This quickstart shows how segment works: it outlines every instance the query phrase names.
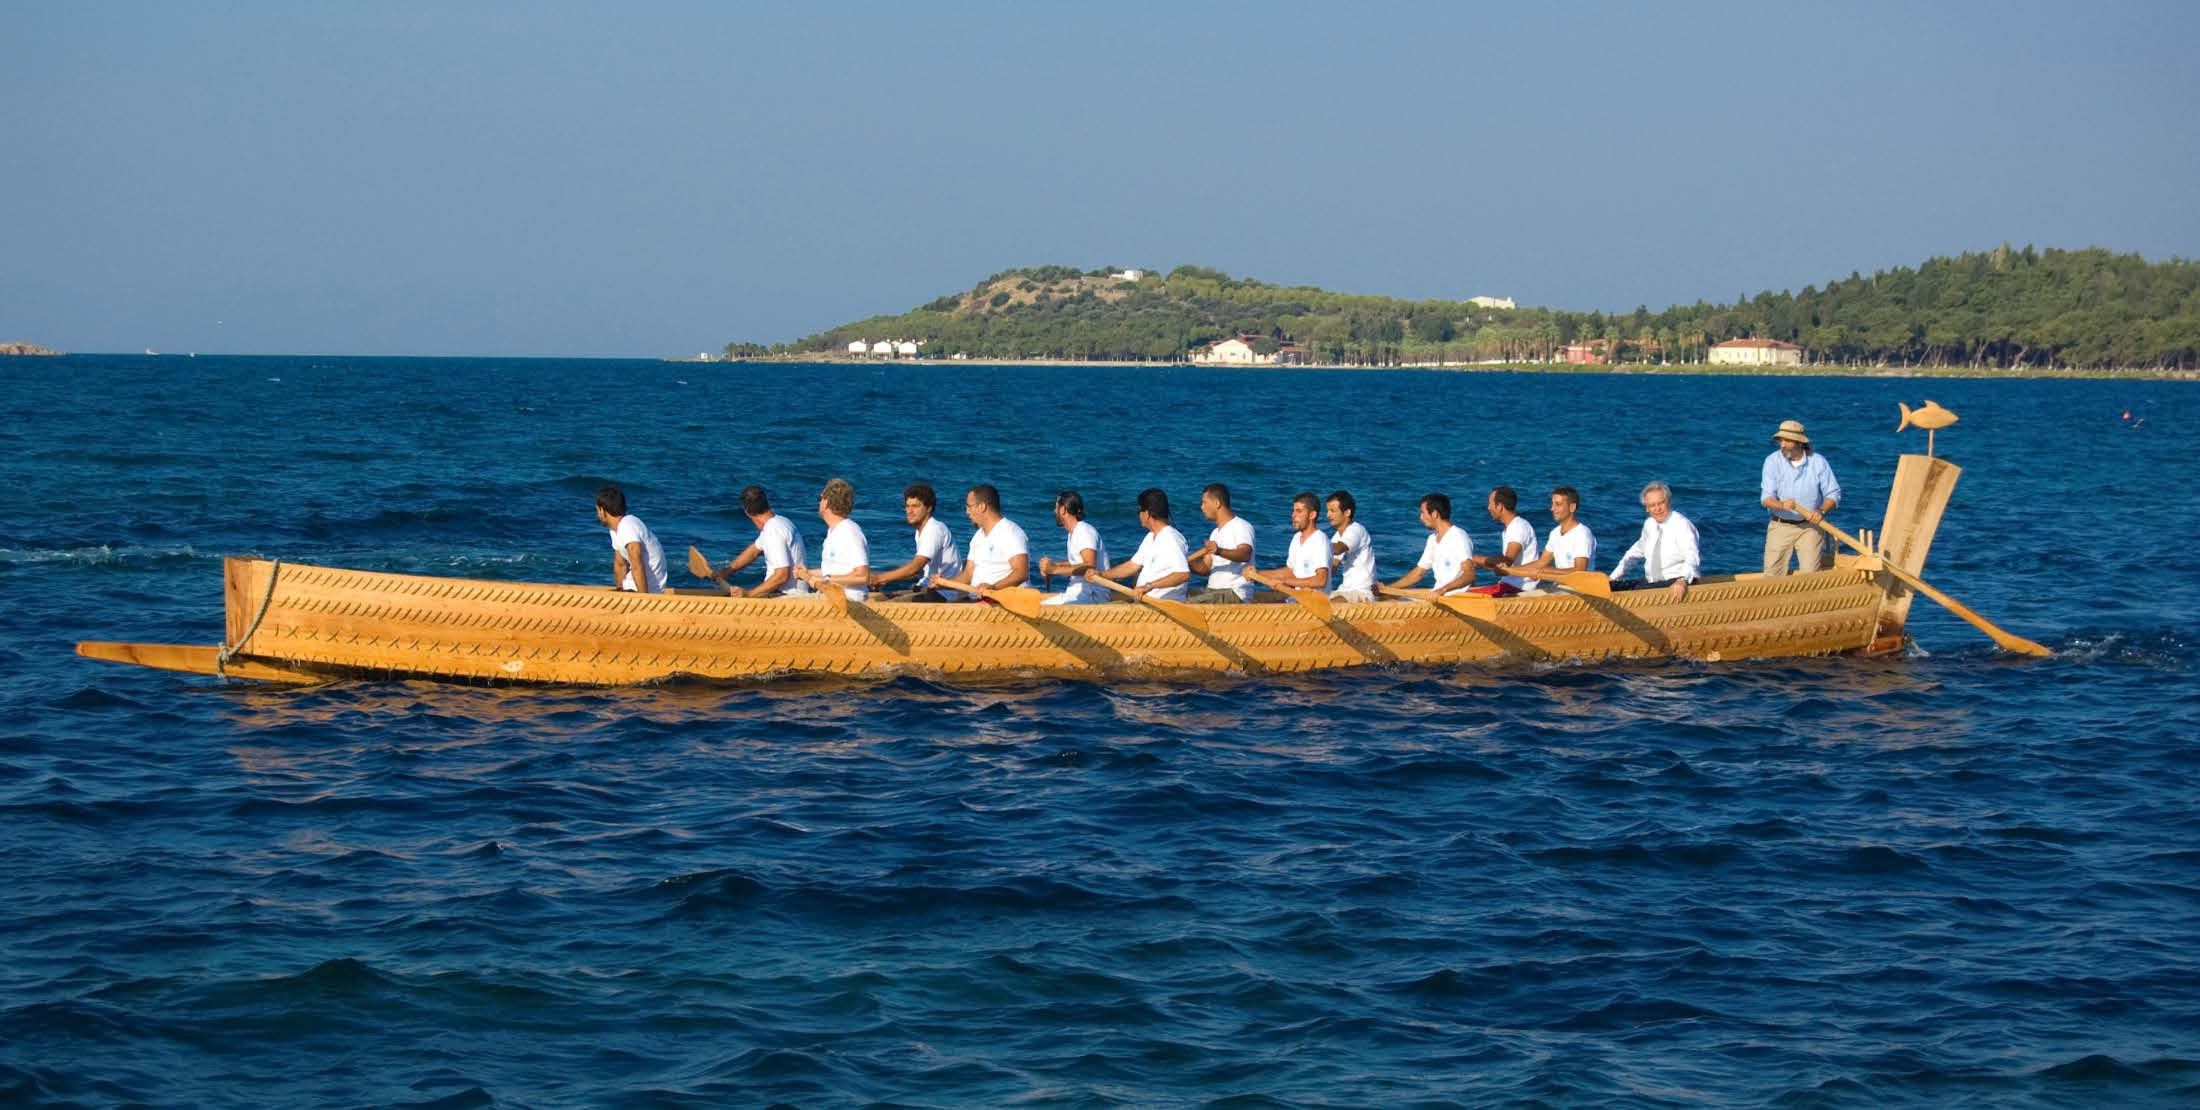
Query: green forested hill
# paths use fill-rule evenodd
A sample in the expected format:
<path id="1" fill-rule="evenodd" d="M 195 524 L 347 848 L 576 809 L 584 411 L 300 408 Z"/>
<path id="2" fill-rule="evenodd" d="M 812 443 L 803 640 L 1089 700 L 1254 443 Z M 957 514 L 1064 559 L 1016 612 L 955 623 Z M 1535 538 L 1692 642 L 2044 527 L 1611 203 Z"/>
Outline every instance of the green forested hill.
<path id="1" fill-rule="evenodd" d="M 926 357 L 1178 360 L 1209 342 L 1241 334 L 1259 337 L 1258 347 L 1297 342 L 1323 363 L 1368 364 L 1546 359 L 1569 342 L 1598 339 L 1614 342 L 1625 361 L 1702 362 L 1710 345 L 1734 337 L 1776 338 L 1800 344 L 1811 362 L 1983 367 L 2192 368 L 2200 363 L 2200 264 L 2179 259 L 2160 262 L 2102 251 L 2004 247 L 1779 293 L 1765 292 L 1727 304 L 1703 303 L 1617 314 L 1526 307 L 1504 311 L 1444 300 L 1413 301 L 1272 285 L 1191 265 L 1125 282 L 1107 268 L 1087 271 L 1057 266 L 1010 270 L 901 315 L 868 318 L 786 344 L 729 343 L 728 357 L 842 355 L 851 340 L 918 340 Z"/>

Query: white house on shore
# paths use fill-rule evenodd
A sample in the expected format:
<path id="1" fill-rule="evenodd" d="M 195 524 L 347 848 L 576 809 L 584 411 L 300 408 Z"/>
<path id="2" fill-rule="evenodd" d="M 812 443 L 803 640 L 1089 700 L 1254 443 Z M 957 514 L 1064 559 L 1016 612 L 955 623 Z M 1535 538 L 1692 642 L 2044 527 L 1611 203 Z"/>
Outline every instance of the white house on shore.
<path id="1" fill-rule="evenodd" d="M 1214 343 L 1204 350 L 1192 354 L 1191 359 L 1194 363 L 1224 365 L 1254 365 L 1260 363 L 1262 359 L 1243 336 Z"/>
<path id="2" fill-rule="evenodd" d="M 1802 349 L 1796 344 L 1770 339 L 1749 338 L 1730 340 L 1714 345 L 1709 352 L 1708 361 L 1714 365 L 1755 365 L 1796 366 L 1802 364 Z"/>
<path id="3" fill-rule="evenodd" d="M 903 340 L 896 343 L 896 352 L 900 357 L 913 358 L 919 354 L 919 342 Z"/>
<path id="4" fill-rule="evenodd" d="M 855 341 L 850 342 L 847 349 L 848 353 L 853 356 L 860 356 L 865 355 L 869 349 L 868 343 L 860 339 Z"/>
<path id="5" fill-rule="evenodd" d="M 894 344 L 890 341 L 883 340 L 875 342 L 871 346 L 870 353 L 875 356 L 891 357 L 894 353 Z"/>

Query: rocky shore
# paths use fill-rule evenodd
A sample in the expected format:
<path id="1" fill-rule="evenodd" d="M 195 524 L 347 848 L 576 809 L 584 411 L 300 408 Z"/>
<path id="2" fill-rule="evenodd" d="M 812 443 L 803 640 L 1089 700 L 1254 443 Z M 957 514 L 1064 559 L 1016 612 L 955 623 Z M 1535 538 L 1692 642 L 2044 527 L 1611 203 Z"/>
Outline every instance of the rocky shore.
<path id="1" fill-rule="evenodd" d="M 21 342 L 0 343 L 0 356 L 24 355 L 29 356 L 56 356 L 63 353 L 34 344 Z"/>

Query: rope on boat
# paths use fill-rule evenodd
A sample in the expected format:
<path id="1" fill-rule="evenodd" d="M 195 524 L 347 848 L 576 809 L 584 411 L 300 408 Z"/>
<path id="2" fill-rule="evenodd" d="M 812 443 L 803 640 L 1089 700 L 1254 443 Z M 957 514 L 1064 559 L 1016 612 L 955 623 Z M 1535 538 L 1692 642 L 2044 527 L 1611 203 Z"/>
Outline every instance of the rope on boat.
<path id="1" fill-rule="evenodd" d="M 216 674 L 226 679 L 226 663 L 242 650 L 256 632 L 270 606 L 281 566 L 281 559 L 272 560 L 269 575 L 269 580 L 256 614 L 245 632 L 234 646 L 225 642 L 217 650 L 216 663 Z"/>

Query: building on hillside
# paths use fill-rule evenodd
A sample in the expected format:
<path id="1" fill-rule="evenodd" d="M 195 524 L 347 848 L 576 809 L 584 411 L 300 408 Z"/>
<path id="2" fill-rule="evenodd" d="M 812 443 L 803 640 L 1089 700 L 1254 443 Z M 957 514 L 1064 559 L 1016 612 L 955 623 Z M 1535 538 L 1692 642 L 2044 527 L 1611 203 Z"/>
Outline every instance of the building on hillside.
<path id="1" fill-rule="evenodd" d="M 1600 338 L 1574 342 L 1560 349 L 1558 361 L 1575 365 L 1607 365 L 1611 363 L 1614 343 L 1610 340 Z"/>
<path id="2" fill-rule="evenodd" d="M 1217 342 L 1192 355 L 1192 361 L 1196 363 L 1227 365 L 1252 365 L 1261 362 L 1261 358 L 1243 336 Z"/>
<path id="3" fill-rule="evenodd" d="M 1716 365 L 1755 365 L 1796 366 L 1802 364 L 1802 349 L 1796 344 L 1770 339 L 1749 338 L 1730 340 L 1714 345 L 1709 352 L 1709 363 Z"/>
<path id="4" fill-rule="evenodd" d="M 853 356 L 860 356 L 865 355 L 869 349 L 868 343 L 860 339 L 849 343 L 847 349 L 849 354 Z"/>
<path id="5" fill-rule="evenodd" d="M 1475 305 L 1479 307 L 1510 310 L 1517 308 L 1515 300 L 1510 297 L 1494 297 L 1477 295 L 1468 299 L 1468 303 Z"/>
<path id="6" fill-rule="evenodd" d="M 1113 274 L 1115 280 L 1121 282 L 1136 282 L 1144 276 L 1144 271 L 1136 268 L 1122 270 Z"/>

